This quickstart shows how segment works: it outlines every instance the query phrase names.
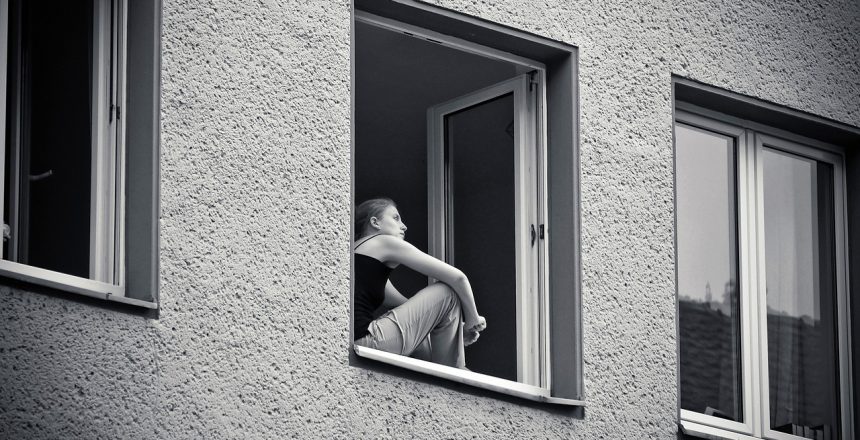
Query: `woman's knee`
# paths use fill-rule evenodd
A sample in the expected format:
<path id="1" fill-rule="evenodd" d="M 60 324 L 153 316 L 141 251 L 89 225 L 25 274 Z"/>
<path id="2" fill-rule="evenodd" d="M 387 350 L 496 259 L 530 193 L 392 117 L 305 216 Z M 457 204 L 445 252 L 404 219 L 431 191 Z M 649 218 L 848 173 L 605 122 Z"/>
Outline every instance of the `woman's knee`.
<path id="1" fill-rule="evenodd" d="M 436 296 L 441 303 L 448 304 L 455 310 L 459 311 L 460 307 L 460 302 L 459 298 L 457 294 L 451 287 L 446 284 L 440 282 L 435 284 Z"/>

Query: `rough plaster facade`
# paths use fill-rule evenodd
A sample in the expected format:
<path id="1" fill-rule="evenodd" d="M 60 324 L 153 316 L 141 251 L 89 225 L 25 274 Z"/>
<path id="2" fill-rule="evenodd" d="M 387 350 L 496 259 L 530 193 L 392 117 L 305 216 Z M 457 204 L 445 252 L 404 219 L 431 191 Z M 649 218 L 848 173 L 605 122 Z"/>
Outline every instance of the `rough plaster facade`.
<path id="1" fill-rule="evenodd" d="M 350 3 L 345 1 L 266 1 L 254 2 L 163 0 L 160 314 L 155 318 L 5 284 L 0 289 L 0 438 L 351 438 L 392 437 L 453 438 L 674 438 L 677 430 L 677 359 L 674 279 L 671 73 L 860 127 L 860 3 L 854 0 L 728 2 L 699 0 L 590 2 L 444 1 L 434 3 L 579 47 L 583 340 L 586 407 L 583 415 L 348 365 L 350 170 Z"/>

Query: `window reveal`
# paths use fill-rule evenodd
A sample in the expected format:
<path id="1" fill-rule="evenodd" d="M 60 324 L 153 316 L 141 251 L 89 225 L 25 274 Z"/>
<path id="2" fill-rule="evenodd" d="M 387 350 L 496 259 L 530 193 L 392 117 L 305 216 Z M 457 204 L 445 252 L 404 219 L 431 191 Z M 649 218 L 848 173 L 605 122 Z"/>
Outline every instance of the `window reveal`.
<path id="1" fill-rule="evenodd" d="M 572 48 L 432 7 L 357 1 L 355 15 L 355 144 L 355 203 L 383 195 L 394 199 L 409 228 L 409 242 L 422 250 L 465 271 L 472 285 L 479 313 L 487 317 L 489 325 L 478 342 L 466 348 L 467 372 L 356 345 L 356 355 L 529 399 L 568 405 L 582 405 L 581 367 L 578 271 L 578 224 L 576 195 L 575 64 Z M 392 272 L 391 282 L 407 296 L 427 285 L 426 276 L 410 277 L 408 269 Z M 440 32 L 423 27 L 427 14 L 438 15 Z M 489 31 L 495 38 L 477 43 L 470 40 Z M 554 89 L 552 101 L 546 96 Z"/>

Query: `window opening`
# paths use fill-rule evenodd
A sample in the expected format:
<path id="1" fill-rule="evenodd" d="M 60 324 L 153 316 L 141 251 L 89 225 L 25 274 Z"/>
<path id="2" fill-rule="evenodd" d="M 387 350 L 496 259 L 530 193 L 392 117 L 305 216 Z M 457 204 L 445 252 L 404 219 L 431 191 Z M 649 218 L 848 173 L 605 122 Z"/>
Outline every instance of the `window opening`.
<path id="1" fill-rule="evenodd" d="M 548 311 L 544 293 L 547 240 L 544 189 L 545 170 L 541 106 L 544 65 L 463 41 L 447 44 L 429 31 L 371 15 L 356 12 L 356 203 L 379 195 L 394 198 L 408 226 L 411 244 L 463 270 L 471 281 L 479 311 L 492 323 L 477 343 L 466 348 L 467 365 L 472 371 L 539 387 L 549 388 Z M 401 291 L 416 292 L 429 280 L 404 268 L 396 270 L 390 279 Z"/>
<path id="2" fill-rule="evenodd" d="M 43 279 L 59 285 L 71 285 L 79 289 L 123 296 L 123 272 L 122 267 L 124 230 L 123 215 L 124 158 L 123 145 L 124 129 L 121 123 L 121 105 L 124 99 L 125 0 L 92 0 L 83 6 L 77 3 L 62 3 L 46 8 L 22 0 L 5 0 L 0 3 L 6 33 L 1 42 L 7 50 L 0 63 L 5 80 L 1 130 L 4 144 L 1 185 L 3 189 L 2 217 L 4 237 L 0 270 L 9 275 L 30 280 Z"/>

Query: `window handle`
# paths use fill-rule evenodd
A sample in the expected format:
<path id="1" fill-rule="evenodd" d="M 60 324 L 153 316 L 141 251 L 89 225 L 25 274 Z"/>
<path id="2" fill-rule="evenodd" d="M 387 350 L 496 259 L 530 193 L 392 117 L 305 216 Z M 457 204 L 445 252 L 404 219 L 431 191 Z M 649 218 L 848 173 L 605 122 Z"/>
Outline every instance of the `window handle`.
<path id="1" fill-rule="evenodd" d="M 534 224 L 531 224 L 530 226 L 531 242 L 531 246 L 534 246 L 536 238 L 536 232 Z"/>
<path id="2" fill-rule="evenodd" d="M 49 177 L 53 175 L 53 170 L 51 169 L 43 173 L 37 174 L 33 174 L 29 175 L 29 180 L 32 182 L 38 181 Z"/>

